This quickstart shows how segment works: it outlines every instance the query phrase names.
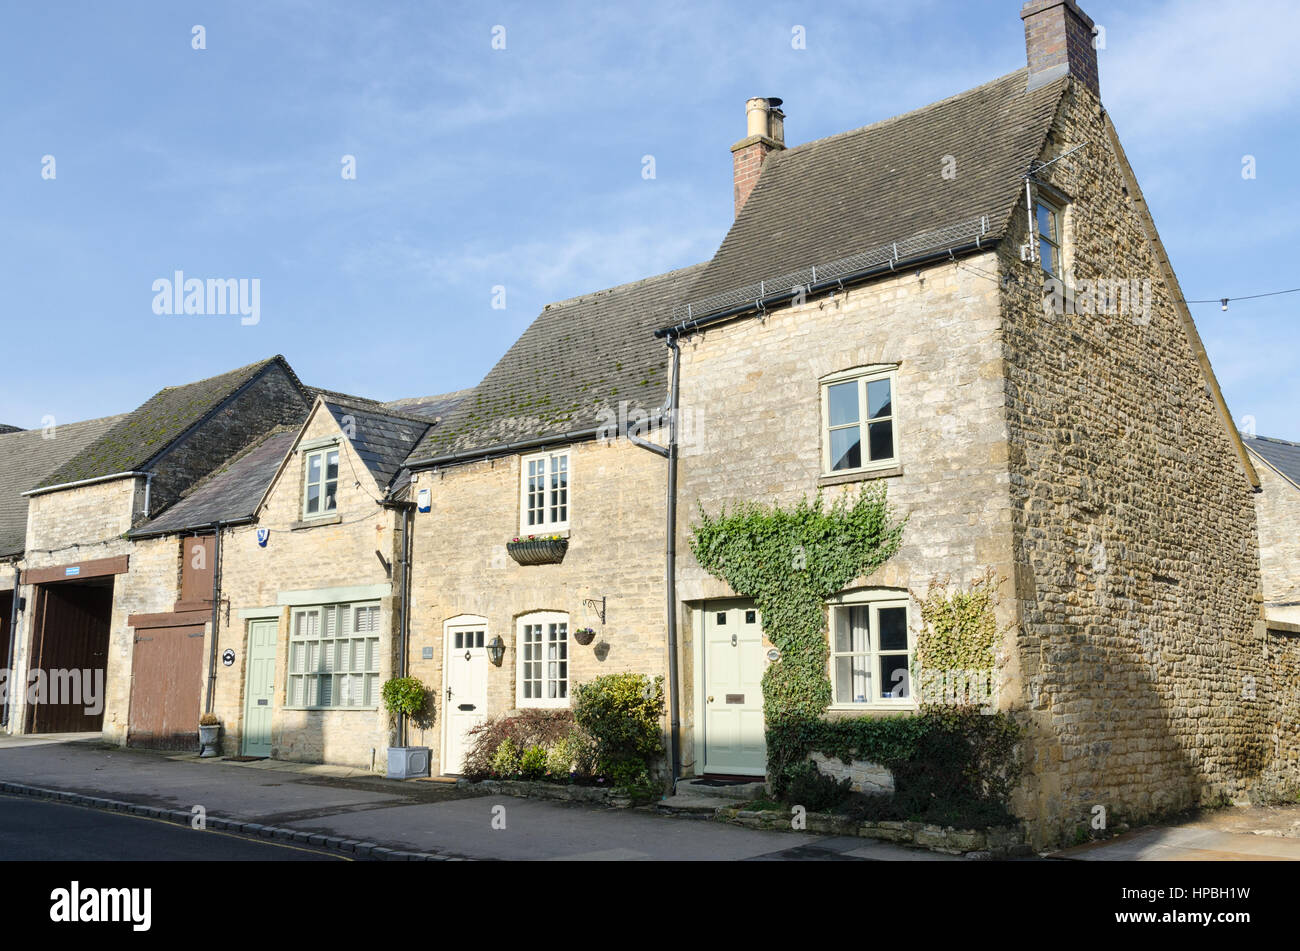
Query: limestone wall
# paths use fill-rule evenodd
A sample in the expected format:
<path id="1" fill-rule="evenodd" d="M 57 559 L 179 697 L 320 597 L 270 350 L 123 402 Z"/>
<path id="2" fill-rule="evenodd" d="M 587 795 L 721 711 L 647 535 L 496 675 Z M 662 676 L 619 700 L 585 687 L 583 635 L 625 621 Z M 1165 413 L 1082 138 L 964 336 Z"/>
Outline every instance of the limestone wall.
<path id="1" fill-rule="evenodd" d="M 1016 584 L 1023 624 L 1018 646 L 1026 724 L 1030 727 L 1029 766 L 1019 806 L 1038 844 L 1066 839 L 1102 806 L 1111 824 L 1244 794 L 1267 758 L 1269 692 L 1259 617 L 1259 561 L 1251 489 L 1131 204 L 1093 96 L 1075 87 L 1043 156 L 1049 159 L 1085 142 L 1087 146 L 1041 174 L 1071 199 L 1066 215 L 1066 262 L 1076 279 L 1151 280 L 1150 312 L 1045 314 L 1042 271 L 1019 256 L 1026 228 L 1021 220 L 999 250 L 999 271 L 1014 279 L 1003 295 Z"/>
<path id="2" fill-rule="evenodd" d="M 422 473 L 415 489 L 431 489 L 432 511 L 415 515 L 410 671 L 444 697 L 442 674 L 445 621 L 464 614 L 486 618 L 486 639 L 500 635 L 507 648 L 501 667 L 488 666 L 488 714 L 494 715 L 516 708 L 517 620 L 525 612 L 552 611 L 568 613 L 570 632 L 580 627 L 594 627 L 598 635 L 589 646 L 569 642 L 570 687 L 606 673 L 632 671 L 654 676 L 666 673 L 664 569 L 666 462 L 661 458 L 626 441 L 581 443 L 570 446 L 571 504 L 568 552 L 561 564 L 520 566 L 506 554 L 506 543 L 520 534 L 520 456 L 511 456 Z M 437 724 L 422 735 L 422 743 L 435 748 L 434 769 L 438 771 L 444 706 L 440 699 Z M 604 625 L 583 602 L 603 598 L 607 611 Z"/>

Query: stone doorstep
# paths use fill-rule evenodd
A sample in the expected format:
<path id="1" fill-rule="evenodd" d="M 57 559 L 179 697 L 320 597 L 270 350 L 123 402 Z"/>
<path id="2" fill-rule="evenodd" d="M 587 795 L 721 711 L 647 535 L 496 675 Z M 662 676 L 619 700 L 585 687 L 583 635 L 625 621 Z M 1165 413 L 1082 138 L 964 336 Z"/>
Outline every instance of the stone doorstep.
<path id="1" fill-rule="evenodd" d="M 769 794 L 766 782 L 758 781 L 734 785 L 720 786 L 705 785 L 695 780 L 680 779 L 677 783 L 677 795 L 685 794 L 692 797 L 700 796 L 733 800 L 753 800 L 761 798 Z"/>
<path id="2" fill-rule="evenodd" d="M 459 857 L 437 853 L 397 850 L 381 847 L 374 843 L 304 831 L 272 826 L 209 815 L 206 819 L 207 828 L 253 839 L 272 839 L 303 844 L 360 858 L 389 861 L 458 861 Z M 190 812 L 157 807 L 4 781 L 0 783 L 0 792 L 67 803 L 97 810 L 122 813 L 160 819 L 169 823 L 190 827 L 193 816 Z"/>

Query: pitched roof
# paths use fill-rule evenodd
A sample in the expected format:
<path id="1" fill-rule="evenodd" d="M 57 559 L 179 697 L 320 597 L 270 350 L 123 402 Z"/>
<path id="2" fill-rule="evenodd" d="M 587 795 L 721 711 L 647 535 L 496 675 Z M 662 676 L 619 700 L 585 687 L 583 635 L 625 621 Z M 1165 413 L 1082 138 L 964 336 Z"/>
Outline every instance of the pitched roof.
<path id="1" fill-rule="evenodd" d="M 0 557 L 18 554 L 25 548 L 28 501 L 21 493 L 32 488 L 118 424 L 126 416 L 111 416 L 98 419 L 58 425 L 51 433 L 41 430 L 17 431 L 0 435 Z"/>
<path id="2" fill-rule="evenodd" d="M 273 364 L 278 363 L 296 380 L 292 370 L 282 356 L 277 356 L 190 384 L 164 388 L 134 411 L 128 414 L 112 429 L 45 478 L 39 487 L 48 487 L 141 469 L 189 429 L 218 407 L 224 400 Z"/>
<path id="3" fill-rule="evenodd" d="M 982 216 L 988 216 L 986 236 L 991 240 L 1002 235 L 1023 191 L 1023 176 L 1041 151 L 1067 79 L 1063 78 L 1027 93 L 1027 70 L 1022 69 L 985 85 L 891 119 L 773 153 L 765 159 L 759 179 L 715 256 L 686 298 L 697 318 L 757 299 L 747 288 L 765 281 L 768 292 L 784 277 L 816 267 L 823 276 L 832 276 L 830 265 L 856 255 L 867 255 L 897 242 L 917 250 L 940 250 L 973 240 Z M 955 178 L 942 177 L 944 156 L 955 158 Z M 933 247 L 921 248 L 932 237 Z"/>
<path id="4" fill-rule="evenodd" d="M 1272 438 L 1258 436 L 1254 437 L 1246 436 L 1244 445 L 1299 488 L 1300 486 L 1300 444 Z"/>
<path id="5" fill-rule="evenodd" d="M 472 387 L 457 391 L 432 396 L 404 398 L 382 404 L 387 409 L 407 415 L 435 421 L 446 415 L 472 392 Z"/>
<path id="6" fill-rule="evenodd" d="M 480 383 L 430 431 L 411 454 L 410 463 L 452 453 L 470 453 L 524 440 L 555 437 L 601 425 L 603 411 L 617 414 L 624 400 L 629 412 L 659 410 L 666 402 L 668 360 L 665 346 L 652 335 L 654 330 L 668 322 L 672 307 L 703 270 L 701 264 L 548 305 Z"/>
<path id="7" fill-rule="evenodd" d="M 267 487 L 275 475 L 281 462 L 297 437 L 297 429 L 285 427 L 272 432 L 253 444 L 242 454 L 206 478 L 158 517 L 130 532 L 135 537 L 203 529 L 218 521 L 227 522 L 252 517 Z"/>
<path id="8" fill-rule="evenodd" d="M 0 424 L 0 435 L 5 434 L 22 431 L 21 427 L 5 424 Z"/>
<path id="9" fill-rule="evenodd" d="M 401 469 L 410 452 L 432 425 L 428 420 L 420 419 L 388 411 L 378 412 L 368 405 L 351 404 L 332 400 L 324 400 L 323 405 L 331 414 L 381 488 L 387 488 Z"/>

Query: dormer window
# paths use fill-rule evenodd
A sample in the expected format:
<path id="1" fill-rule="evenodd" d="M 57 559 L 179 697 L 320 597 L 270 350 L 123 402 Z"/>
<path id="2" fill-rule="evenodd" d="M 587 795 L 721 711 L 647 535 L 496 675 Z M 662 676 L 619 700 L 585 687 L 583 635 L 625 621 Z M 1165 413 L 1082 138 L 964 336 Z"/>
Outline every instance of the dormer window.
<path id="1" fill-rule="evenodd" d="M 1036 223 L 1039 257 L 1043 270 L 1053 277 L 1060 277 L 1061 269 L 1061 214 L 1059 208 L 1052 204 L 1040 199 L 1036 207 Z"/>
<path id="2" fill-rule="evenodd" d="M 305 459 L 305 478 L 303 511 L 304 519 L 334 514 L 337 510 L 337 493 L 339 462 L 339 450 L 336 446 L 307 453 Z"/>

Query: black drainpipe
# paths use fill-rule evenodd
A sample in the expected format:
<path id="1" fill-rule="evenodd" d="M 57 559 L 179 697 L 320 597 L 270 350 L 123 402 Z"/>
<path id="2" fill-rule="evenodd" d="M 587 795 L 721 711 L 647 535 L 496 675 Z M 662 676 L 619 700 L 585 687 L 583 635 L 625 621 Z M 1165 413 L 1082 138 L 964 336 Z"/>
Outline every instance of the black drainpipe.
<path id="1" fill-rule="evenodd" d="M 416 503 L 404 501 L 391 501 L 386 504 L 401 511 L 403 519 L 400 583 L 401 592 L 398 603 L 399 619 L 399 639 L 396 677 L 405 677 L 409 670 L 408 648 L 409 634 L 411 566 L 413 547 L 412 533 Z M 398 717 L 397 728 L 397 746 L 402 747 L 407 746 L 408 724 L 405 715 Z"/>
<path id="2" fill-rule="evenodd" d="M 676 335 L 668 337 L 668 345 L 672 352 L 672 365 L 669 404 L 669 445 L 666 513 L 666 583 L 667 631 L 669 655 L 670 752 L 671 770 L 669 794 L 674 794 L 681 767 L 680 736 L 681 725 L 678 673 L 677 619 L 675 562 L 676 554 L 676 516 L 677 498 L 680 349 Z"/>
<path id="3" fill-rule="evenodd" d="M 213 522 L 215 533 L 214 550 L 211 634 L 211 642 L 209 664 L 209 674 L 205 705 L 205 713 L 213 713 L 217 670 L 216 671 L 221 590 L 220 586 L 221 558 L 221 522 Z"/>

